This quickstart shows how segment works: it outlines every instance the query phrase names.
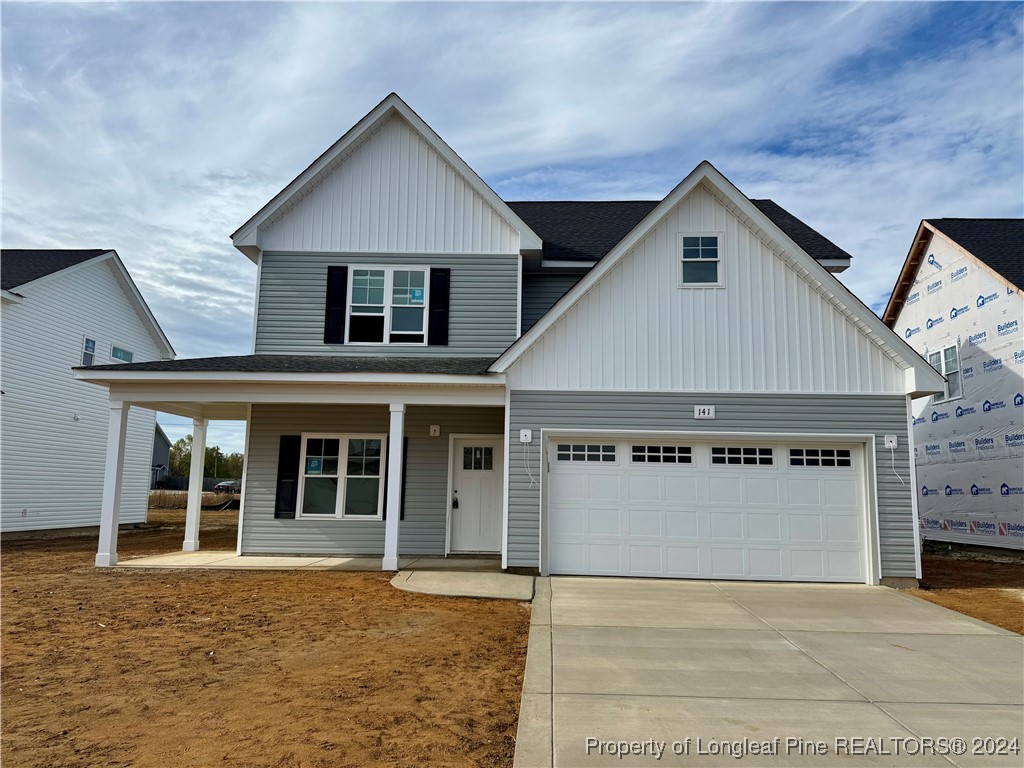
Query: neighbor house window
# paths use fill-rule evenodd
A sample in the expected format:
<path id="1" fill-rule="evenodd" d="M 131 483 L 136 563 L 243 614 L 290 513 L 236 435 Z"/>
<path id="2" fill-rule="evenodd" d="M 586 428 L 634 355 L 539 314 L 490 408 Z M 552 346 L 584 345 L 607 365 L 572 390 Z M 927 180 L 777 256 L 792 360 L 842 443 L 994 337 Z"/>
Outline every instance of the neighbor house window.
<path id="1" fill-rule="evenodd" d="M 84 366 L 89 366 L 94 365 L 96 348 L 96 340 L 84 337 L 84 341 L 81 360 L 81 364 Z"/>
<path id="2" fill-rule="evenodd" d="M 381 519 L 383 506 L 383 458 L 384 436 L 308 435 L 303 438 L 301 461 L 301 484 L 299 492 L 299 517 L 320 518 Z"/>
<path id="3" fill-rule="evenodd" d="M 381 267 L 377 268 L 353 268 L 349 298 L 348 343 L 425 344 L 428 300 L 427 268 L 414 269 Z"/>
<path id="4" fill-rule="evenodd" d="M 934 396 L 934 402 L 938 403 L 962 397 L 962 388 L 960 376 L 960 364 L 957 346 L 954 345 L 939 351 L 929 353 L 927 357 L 929 364 L 938 372 L 947 378 L 944 392 Z"/>
<path id="5" fill-rule="evenodd" d="M 116 346 L 112 346 L 111 353 L 111 358 L 117 360 L 127 363 L 131 363 L 133 359 L 133 354 L 132 352 Z"/>
<path id="6" fill-rule="evenodd" d="M 685 234 L 681 236 L 681 283 L 685 286 L 715 286 L 721 284 L 720 275 L 720 249 L 722 237 L 718 234 Z"/>

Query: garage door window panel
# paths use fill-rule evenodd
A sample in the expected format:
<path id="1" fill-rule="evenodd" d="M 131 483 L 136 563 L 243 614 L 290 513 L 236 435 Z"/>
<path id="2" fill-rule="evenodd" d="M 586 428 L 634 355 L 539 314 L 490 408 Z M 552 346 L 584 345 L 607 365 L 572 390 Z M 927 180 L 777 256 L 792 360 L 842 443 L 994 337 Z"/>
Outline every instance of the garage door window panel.
<path id="1" fill-rule="evenodd" d="M 662 445 L 641 445 L 633 444 L 631 448 L 631 459 L 634 464 L 692 464 L 692 448 L 688 446 Z"/>
<path id="2" fill-rule="evenodd" d="M 614 463 L 616 459 L 616 446 L 612 444 L 559 443 L 556 447 L 556 457 L 557 461 L 576 462 L 605 463 Z"/>
<path id="3" fill-rule="evenodd" d="M 852 453 L 851 449 L 827 448 L 801 448 L 799 449 L 790 449 L 789 454 L 790 467 L 825 467 L 852 468 Z"/>
<path id="4" fill-rule="evenodd" d="M 712 446 L 711 451 L 711 465 L 750 466 L 774 466 L 774 452 L 772 448 L 737 446 Z"/>

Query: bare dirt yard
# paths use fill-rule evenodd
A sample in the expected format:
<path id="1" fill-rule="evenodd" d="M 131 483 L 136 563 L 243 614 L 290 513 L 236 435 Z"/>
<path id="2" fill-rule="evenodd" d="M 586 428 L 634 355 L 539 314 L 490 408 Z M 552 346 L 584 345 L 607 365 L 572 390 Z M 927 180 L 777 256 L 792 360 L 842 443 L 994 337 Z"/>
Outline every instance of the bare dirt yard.
<path id="1" fill-rule="evenodd" d="M 956 550 L 944 552 L 938 547 L 926 549 L 922 559 L 922 577 L 920 589 L 910 590 L 911 594 L 950 609 L 1024 635 L 1024 555 L 1000 555 L 978 551 Z"/>
<path id="2" fill-rule="evenodd" d="M 441 598 L 398 591 L 390 586 L 388 574 L 332 572 L 251 572 L 94 569 L 94 538 L 42 538 L 4 543 L 0 563 L 2 642 L 2 762 L 9 768 L 17 766 L 276 766 L 511 766 L 529 624 L 529 607 L 515 602 Z M 120 535 L 121 558 L 178 550 L 183 536 L 180 511 L 154 513 L 146 528 Z M 202 547 L 233 549 L 236 513 L 203 513 Z"/>

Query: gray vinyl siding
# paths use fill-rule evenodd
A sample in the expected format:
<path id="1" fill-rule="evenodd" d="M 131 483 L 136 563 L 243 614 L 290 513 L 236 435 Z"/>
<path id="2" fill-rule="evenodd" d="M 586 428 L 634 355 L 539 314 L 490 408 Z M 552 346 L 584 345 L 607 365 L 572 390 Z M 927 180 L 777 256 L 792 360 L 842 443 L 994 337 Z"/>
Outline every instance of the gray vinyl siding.
<path id="1" fill-rule="evenodd" d="M 523 447 L 518 441 L 519 429 L 533 429 L 535 440 L 527 446 L 530 471 L 539 479 L 540 430 L 570 429 L 726 431 L 739 432 L 838 433 L 875 433 L 881 576 L 915 577 L 914 536 L 908 448 L 906 400 L 901 396 L 866 396 L 601 392 L 512 391 L 511 395 L 509 443 L 510 457 L 508 557 L 509 566 L 538 567 L 540 492 L 537 484 L 532 484 L 523 461 Z M 899 447 L 895 453 L 895 470 L 908 484 L 904 486 L 894 473 L 889 451 L 882 446 L 885 433 L 898 435 Z M 717 419 L 696 421 L 692 417 L 694 404 L 715 404 Z"/>
<path id="2" fill-rule="evenodd" d="M 280 436 L 306 432 L 386 434 L 389 430 L 388 406 L 254 405 L 252 411 L 241 550 L 247 554 L 383 555 L 384 521 L 274 519 L 274 510 Z M 504 427 L 503 408 L 471 407 L 408 407 L 404 424 L 408 445 L 405 497 L 405 517 L 400 524 L 400 553 L 412 555 L 444 555 L 446 532 L 449 434 L 502 434 Z M 429 424 L 441 425 L 440 437 L 429 437 Z"/>
<path id="3" fill-rule="evenodd" d="M 395 356 L 396 350 L 403 356 L 498 356 L 517 338 L 518 254 L 396 254 L 288 253 L 268 252 L 261 257 L 255 352 L 275 354 L 347 354 L 363 356 Z M 425 266 L 451 269 L 449 341 L 448 346 L 405 347 L 325 345 L 323 340 L 327 268 L 334 265 Z"/>
<path id="4" fill-rule="evenodd" d="M 560 273 L 555 274 L 525 273 L 523 280 L 523 297 L 521 321 L 521 332 L 525 333 L 571 288 L 580 280 L 587 270 L 571 274 Z"/>

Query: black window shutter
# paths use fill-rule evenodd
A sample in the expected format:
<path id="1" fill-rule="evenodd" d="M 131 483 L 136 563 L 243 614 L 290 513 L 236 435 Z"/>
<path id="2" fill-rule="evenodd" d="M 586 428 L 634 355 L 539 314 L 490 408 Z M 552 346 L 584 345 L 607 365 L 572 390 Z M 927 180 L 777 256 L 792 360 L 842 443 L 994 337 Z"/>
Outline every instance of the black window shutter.
<path id="1" fill-rule="evenodd" d="M 430 268 L 430 303 L 428 337 L 428 346 L 447 346 L 449 342 L 449 317 L 451 268 Z"/>
<path id="2" fill-rule="evenodd" d="M 405 520 L 405 497 L 406 481 L 408 462 L 408 447 L 409 439 L 406 435 L 403 439 L 402 456 L 402 467 L 400 497 L 400 520 Z M 389 474 L 387 470 L 388 464 L 388 455 L 390 448 L 390 442 L 385 452 L 384 462 L 385 466 L 384 473 L 385 477 L 384 484 L 384 508 L 382 511 L 382 518 L 386 520 L 387 510 L 387 493 Z"/>
<path id="3" fill-rule="evenodd" d="M 280 440 L 274 517 L 278 519 L 292 519 L 296 518 L 296 513 L 301 451 L 301 436 L 295 435 L 281 435 Z"/>
<path id="4" fill-rule="evenodd" d="M 345 334 L 348 270 L 347 266 L 329 266 L 327 276 L 324 334 L 324 344 L 344 344 Z"/>

